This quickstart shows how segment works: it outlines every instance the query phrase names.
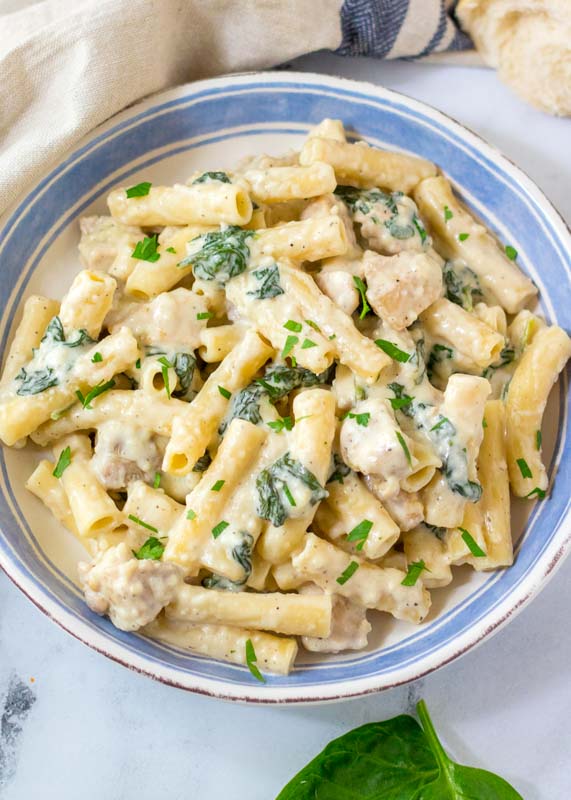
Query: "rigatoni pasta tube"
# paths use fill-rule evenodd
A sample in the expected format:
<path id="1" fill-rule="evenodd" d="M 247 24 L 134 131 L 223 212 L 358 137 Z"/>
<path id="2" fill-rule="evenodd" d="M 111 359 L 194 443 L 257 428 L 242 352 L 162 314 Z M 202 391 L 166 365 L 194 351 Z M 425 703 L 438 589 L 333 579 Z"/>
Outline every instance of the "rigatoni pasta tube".
<path id="1" fill-rule="evenodd" d="M 346 136 L 344 126 L 342 120 L 326 118 L 318 124 L 312 127 L 309 132 L 308 137 L 313 138 L 317 137 L 336 140 L 342 142 L 346 142 Z"/>
<path id="2" fill-rule="evenodd" d="M 200 357 L 207 363 L 214 363 L 222 361 L 238 344 L 244 338 L 246 331 L 245 326 L 238 324 L 228 324 L 203 329 L 200 334 L 200 345 L 198 349 Z"/>
<path id="3" fill-rule="evenodd" d="M 160 533 L 167 534 L 185 511 L 185 506 L 177 502 L 170 497 L 161 489 L 156 489 L 141 481 L 134 481 L 128 485 L 128 496 L 122 511 L 125 517 L 133 516 L 143 520 L 148 524 L 156 528 Z"/>
<path id="4" fill-rule="evenodd" d="M 250 187 L 250 195 L 256 203 L 276 203 L 301 198 L 308 198 L 330 193 L 335 189 L 336 183 L 334 169 L 328 164 L 316 162 L 308 166 L 288 166 L 246 170 L 242 175 Z"/>
<path id="5" fill-rule="evenodd" d="M 65 491 L 77 529 L 81 537 L 92 538 L 115 531 L 119 528 L 126 528 L 124 515 L 117 507 L 102 485 L 98 481 L 90 465 L 90 458 L 87 454 L 91 449 L 88 437 L 76 435 L 63 440 L 58 445 L 55 455 L 59 456 L 64 449 L 69 446 L 71 451 L 71 461 L 62 474 L 60 480 Z"/>
<path id="6" fill-rule="evenodd" d="M 60 480 L 53 475 L 55 464 L 43 458 L 25 483 L 25 488 L 41 500 L 59 522 L 80 539 L 73 515 L 70 508 L 66 493 Z"/>
<path id="7" fill-rule="evenodd" d="M 315 516 L 314 527 L 327 539 L 337 544 L 341 539 L 359 526 L 364 526 L 363 530 L 369 529 L 365 539 L 346 543 L 353 551 L 358 544 L 363 556 L 369 559 L 377 559 L 383 556 L 399 538 L 400 532 L 398 525 L 393 521 L 378 499 L 371 494 L 356 474 L 351 473 L 343 478 L 343 483 L 333 482 L 327 484 L 329 496 L 320 503 Z"/>
<path id="8" fill-rule="evenodd" d="M 538 292 L 535 286 L 502 251 L 497 242 L 484 226 L 477 222 L 453 193 L 449 183 L 443 175 L 423 180 L 415 189 L 414 196 L 422 218 L 428 225 L 431 233 L 434 237 L 438 251 L 445 257 L 463 259 L 471 270 L 476 274 L 485 293 L 492 294 L 508 313 L 516 313 Z"/>
<path id="9" fill-rule="evenodd" d="M 64 436 L 80 430 L 93 430 L 107 420 L 120 419 L 126 423 L 135 424 L 162 436 L 170 436 L 174 418 L 188 409 L 188 403 L 174 398 L 168 400 L 165 391 L 158 395 L 151 395 L 141 390 L 111 390 L 101 395 L 92 402 L 92 408 L 88 409 L 79 404 L 74 405 L 62 418 L 44 423 L 32 436 L 33 441 L 40 446 L 45 446 Z"/>
<path id="10" fill-rule="evenodd" d="M 509 566 L 513 563 L 513 548 L 510 519 L 510 501 L 509 482 L 506 455 L 506 438 L 505 429 L 506 411 L 503 401 L 493 400 L 486 403 L 484 420 L 486 425 L 478 459 L 478 474 L 482 489 L 482 497 L 477 504 L 482 514 L 486 558 L 472 556 L 466 560 L 477 570 L 493 569 Z"/>
<path id="11" fill-rule="evenodd" d="M 471 359 L 477 366 L 486 367 L 498 360 L 505 343 L 504 337 L 479 319 L 465 310 L 460 306 L 442 297 L 434 303 L 425 311 L 421 314 L 420 319 L 426 331 L 436 340 L 446 342 Z"/>
<path id="12" fill-rule="evenodd" d="M 556 326 L 540 329 L 525 350 L 510 382 L 506 403 L 507 456 L 510 482 L 514 495 L 524 497 L 537 488 L 544 492 L 548 485 L 548 478 L 541 456 L 541 427 L 543 415 L 549 394 L 559 375 L 571 355 L 571 340 L 564 330 Z"/>
<path id="13" fill-rule="evenodd" d="M 270 256 L 277 260 L 286 259 L 296 261 L 314 261 L 345 254 L 348 248 L 347 234 L 342 220 L 336 215 L 332 215 L 289 222 L 275 227 L 258 230 L 253 238 L 249 243 L 252 263 L 264 256 Z"/>
<path id="14" fill-rule="evenodd" d="M 33 350 L 39 346 L 48 324 L 53 317 L 58 314 L 60 302 L 38 295 L 32 295 L 24 303 L 22 318 L 17 328 L 6 359 L 1 381 L 2 385 L 9 383 L 26 363 L 33 358 Z"/>
<path id="15" fill-rule="evenodd" d="M 148 226 L 201 224 L 206 225 L 220 224 L 243 225 L 249 221 L 253 211 L 252 203 L 247 193 L 241 186 L 218 182 L 206 182 L 197 185 L 152 186 L 146 196 L 128 198 L 124 188 L 113 190 L 108 197 L 108 205 L 112 216 L 124 224 Z"/>
<path id="16" fill-rule="evenodd" d="M 311 389 L 298 394 L 293 403 L 293 413 L 296 421 L 288 442 L 289 454 L 313 474 L 321 486 L 325 484 L 331 460 L 331 451 L 335 430 L 335 400 L 332 393 L 323 389 Z M 285 561 L 302 540 L 308 527 L 312 521 L 318 506 L 307 503 L 295 506 L 289 510 L 290 515 L 281 526 L 277 527 L 269 523 L 263 532 L 257 546 L 258 553 L 266 560 L 274 564 Z M 297 495 L 292 484 L 289 488 L 293 499 Z"/>
<path id="17" fill-rule="evenodd" d="M 203 551 L 209 538 L 216 535 L 214 531 L 217 525 L 224 522 L 224 508 L 240 480 L 254 461 L 267 435 L 267 431 L 237 417 L 230 424 L 214 459 L 198 484 L 187 496 L 187 512 L 183 513 L 172 530 L 163 556 L 164 560 L 172 561 L 185 568 L 188 574 L 197 574 L 200 565 Z"/>
<path id="18" fill-rule="evenodd" d="M 232 663 L 247 666 L 246 645 L 250 639 L 256 656 L 256 664 L 262 672 L 267 671 L 286 676 L 290 672 L 297 654 L 298 646 L 296 640 L 249 629 L 224 625 L 201 624 L 194 625 L 158 620 L 145 627 L 145 632 L 152 637 L 168 643 L 200 654 Z"/>
<path id="19" fill-rule="evenodd" d="M 484 431 L 482 423 L 486 401 L 492 391 L 489 382 L 483 378 L 461 374 L 453 374 L 449 379 L 441 408 L 441 415 L 451 423 L 455 432 L 453 437 L 449 439 L 446 474 L 437 473 L 432 480 L 422 491 L 424 506 L 424 518 L 430 524 L 439 527 L 453 528 L 460 525 L 469 496 L 477 490 L 476 484 L 478 480 L 476 461 Z"/>
<path id="20" fill-rule="evenodd" d="M 193 401 L 187 405 L 187 411 L 173 421 L 172 434 L 166 449 L 163 464 L 163 470 L 176 475 L 183 475 L 189 472 L 204 453 L 228 407 L 229 399 L 228 395 L 240 390 L 248 384 L 258 370 L 274 352 L 253 330 L 249 330 L 243 339 L 221 363 L 219 367 L 211 374 Z"/>
<path id="21" fill-rule="evenodd" d="M 86 391 L 93 386 L 109 380 L 115 375 L 132 365 L 138 356 L 137 342 L 128 329 L 123 328 L 118 333 L 108 336 L 79 357 L 67 375 L 65 383 L 48 388 L 40 393 L 20 396 L 15 393 L 6 394 L 0 404 L 0 438 L 8 445 L 12 445 L 20 439 L 32 433 L 55 412 L 60 411 L 76 400 L 76 390 Z M 93 363 L 92 357 L 96 351 L 102 355 L 101 362 Z"/>
<path id="22" fill-rule="evenodd" d="M 303 635 L 325 637 L 329 635 L 331 624 L 332 602 L 330 595 L 305 595 L 274 593 L 258 594 L 243 592 L 235 593 L 182 584 L 177 591 L 174 601 L 165 609 L 165 618 L 194 623 L 208 623 L 234 625 L 259 630 L 269 630 L 288 635 Z"/>
<path id="23" fill-rule="evenodd" d="M 300 164 L 307 165 L 317 161 L 329 163 L 334 169 L 338 183 L 352 185 L 364 188 L 380 187 L 394 191 L 410 192 L 420 180 L 436 174 L 436 168 L 433 163 L 417 157 L 386 151 L 371 147 L 363 143 L 355 144 L 311 136 L 305 143 L 300 154 Z"/>
<path id="24" fill-rule="evenodd" d="M 59 314 L 66 336 L 74 331 L 82 329 L 86 330 L 90 337 L 95 339 L 99 336 L 104 319 L 112 305 L 114 294 L 117 284 L 113 278 L 105 273 L 87 270 L 83 270 L 77 274 L 70 288 L 62 300 Z"/>
<path id="25" fill-rule="evenodd" d="M 418 623 L 426 616 L 430 607 L 430 596 L 420 579 L 412 586 L 402 586 L 406 574 L 396 569 L 378 567 L 342 550 L 312 534 L 308 533 L 304 541 L 303 548 L 292 556 L 292 567 L 302 576 L 320 586 L 324 591 L 340 594 L 367 608 L 372 608 L 390 613 L 397 619 Z"/>

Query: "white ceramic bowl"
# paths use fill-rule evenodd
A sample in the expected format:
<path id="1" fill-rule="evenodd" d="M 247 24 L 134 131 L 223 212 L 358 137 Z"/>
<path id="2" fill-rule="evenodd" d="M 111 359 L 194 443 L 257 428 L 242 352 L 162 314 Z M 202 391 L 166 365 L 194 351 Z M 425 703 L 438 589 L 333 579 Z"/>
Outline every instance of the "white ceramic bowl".
<path id="1" fill-rule="evenodd" d="M 30 192 L 3 222 L 0 238 L 2 320 L 0 331 L 2 352 L 6 348 L 22 299 L 35 292 L 61 298 L 78 267 L 78 217 L 105 210 L 105 196 L 113 186 L 147 180 L 164 183 L 183 179 L 195 169 L 231 166 L 243 155 L 259 152 L 279 153 L 300 145 L 310 126 L 325 117 L 341 118 L 348 128 L 374 145 L 408 151 L 433 160 L 446 172 L 463 198 L 503 240 L 518 248 L 518 263 L 533 277 L 541 292 L 541 310 L 548 320 L 571 329 L 570 267 L 571 239 L 561 218 L 529 178 L 485 142 L 444 115 L 414 100 L 374 86 L 320 75 L 261 72 L 191 84 L 157 96 L 128 110 L 92 134 Z M 0 565 L 27 596 L 50 617 L 83 642 L 111 658 L 162 681 L 197 692 L 244 701 L 271 702 L 303 702 L 351 697 L 413 680 L 461 655 L 507 622 L 543 586 L 569 548 L 569 481 L 571 465 L 567 423 L 567 382 L 563 378 L 551 398 L 543 437 L 555 483 L 548 499 L 535 505 L 520 502 L 515 509 L 516 562 L 509 570 L 483 575 L 461 567 L 452 586 L 433 593 L 433 609 L 428 620 L 418 628 L 378 615 L 368 651 L 318 660 L 302 654 L 295 670 L 287 677 L 269 677 L 265 686 L 254 681 L 247 670 L 194 655 L 115 629 L 110 622 L 89 612 L 77 587 L 76 564 L 81 554 L 79 546 L 23 487 L 39 454 L 5 449 L 0 457 Z"/>

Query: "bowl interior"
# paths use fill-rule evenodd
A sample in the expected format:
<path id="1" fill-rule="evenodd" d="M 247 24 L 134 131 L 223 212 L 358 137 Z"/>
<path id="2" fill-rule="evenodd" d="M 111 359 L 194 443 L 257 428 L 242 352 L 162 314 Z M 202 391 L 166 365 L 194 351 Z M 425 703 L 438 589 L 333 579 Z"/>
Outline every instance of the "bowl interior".
<path id="1" fill-rule="evenodd" d="M 93 135 L 36 188 L 8 218 L 0 236 L 0 256 L 3 273 L 0 296 L 4 310 L 0 331 L 2 352 L 10 338 L 22 299 L 35 292 L 61 298 L 78 269 L 79 216 L 106 212 L 105 197 L 112 186 L 146 180 L 161 184 L 181 181 L 196 169 L 230 168 L 243 156 L 263 152 L 277 154 L 300 146 L 310 126 L 325 117 L 340 117 L 355 134 L 375 145 L 412 152 L 434 160 L 451 179 L 462 197 L 500 238 L 518 249 L 518 262 L 534 280 L 541 291 L 540 312 L 550 321 L 571 329 L 569 240 L 555 213 L 527 179 L 480 140 L 425 106 L 389 92 L 332 78 L 300 76 L 298 81 L 269 74 L 193 84 L 137 107 Z M 515 565 L 507 571 L 483 575 L 464 567 L 456 570 L 453 585 L 433 592 L 433 608 L 428 619 L 418 628 L 376 614 L 369 649 L 360 653 L 322 659 L 303 654 L 289 677 L 269 677 L 267 686 L 257 688 L 247 670 L 200 657 L 118 630 L 88 610 L 77 587 L 76 564 L 85 554 L 81 547 L 23 487 L 41 454 L 40 450 L 4 450 L 0 456 L 0 564 L 39 605 L 71 632 L 109 655 L 160 678 L 191 689 L 244 699 L 272 700 L 329 698 L 381 688 L 414 678 L 453 658 L 502 622 L 540 583 L 565 539 L 563 524 L 568 505 L 569 458 L 561 458 L 567 441 L 566 380 L 561 380 L 550 399 L 542 438 L 552 474 L 560 472 L 549 499 L 535 506 L 519 501 L 514 506 Z"/>

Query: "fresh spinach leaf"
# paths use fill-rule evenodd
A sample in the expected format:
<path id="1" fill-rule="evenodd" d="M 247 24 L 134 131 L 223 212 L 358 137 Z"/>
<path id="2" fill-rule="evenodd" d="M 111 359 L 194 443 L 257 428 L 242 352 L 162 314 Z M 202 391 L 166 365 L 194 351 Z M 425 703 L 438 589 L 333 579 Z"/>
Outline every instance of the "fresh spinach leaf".
<path id="1" fill-rule="evenodd" d="M 252 274 L 259 284 L 254 291 L 251 291 L 246 294 L 257 299 L 270 299 L 285 293 L 280 283 L 280 276 L 278 264 L 272 264 L 272 265 L 254 270 Z"/>
<path id="2" fill-rule="evenodd" d="M 423 700 L 416 707 L 422 726 L 411 716 L 402 715 L 383 722 L 366 724 L 334 740 L 287 784 L 275 800 L 523 800 L 520 794 L 502 778 L 484 770 L 462 766 L 452 761 L 445 752 L 437 736 Z"/>
<path id="3" fill-rule="evenodd" d="M 190 254 L 177 265 L 183 267 L 192 264 L 194 277 L 209 281 L 216 280 L 220 285 L 224 285 L 232 278 L 244 272 L 247 266 L 250 255 L 247 240 L 256 234 L 251 230 L 244 230 L 237 226 L 229 226 L 219 231 L 212 231 L 197 237 L 193 241 L 201 243 L 201 249 Z"/>

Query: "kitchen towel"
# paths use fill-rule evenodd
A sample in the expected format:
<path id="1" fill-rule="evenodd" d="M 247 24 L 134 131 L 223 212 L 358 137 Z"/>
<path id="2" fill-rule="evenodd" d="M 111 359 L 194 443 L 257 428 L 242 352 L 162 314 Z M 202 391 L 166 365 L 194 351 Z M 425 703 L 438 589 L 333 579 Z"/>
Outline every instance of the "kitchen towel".
<path id="1" fill-rule="evenodd" d="M 423 57 L 433 53 L 471 48 L 470 40 L 454 25 L 447 0 L 247 0 L 46 0 L 34 3 L 29 0 L 0 0 L 0 214 L 79 139 L 111 116 L 147 95 L 185 82 L 231 72 L 268 68 L 307 53 L 326 48 L 347 55 L 368 55 L 385 58 Z"/>

